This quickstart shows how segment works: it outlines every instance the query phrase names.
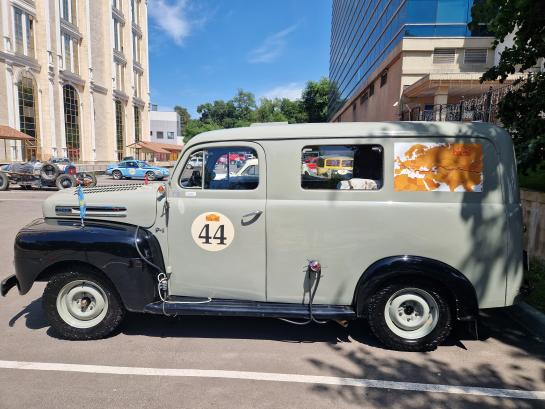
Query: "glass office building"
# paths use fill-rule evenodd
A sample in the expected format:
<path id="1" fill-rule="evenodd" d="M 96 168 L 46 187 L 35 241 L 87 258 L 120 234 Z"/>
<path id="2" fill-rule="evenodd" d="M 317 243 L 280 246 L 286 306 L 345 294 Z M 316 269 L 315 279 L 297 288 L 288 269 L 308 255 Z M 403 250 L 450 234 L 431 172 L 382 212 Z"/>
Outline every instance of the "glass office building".
<path id="1" fill-rule="evenodd" d="M 386 58 L 403 37 L 470 37 L 474 34 L 466 27 L 471 18 L 471 8 L 474 0 L 333 0 L 329 77 L 333 84 L 329 106 L 329 114 L 330 118 L 354 95 Z"/>

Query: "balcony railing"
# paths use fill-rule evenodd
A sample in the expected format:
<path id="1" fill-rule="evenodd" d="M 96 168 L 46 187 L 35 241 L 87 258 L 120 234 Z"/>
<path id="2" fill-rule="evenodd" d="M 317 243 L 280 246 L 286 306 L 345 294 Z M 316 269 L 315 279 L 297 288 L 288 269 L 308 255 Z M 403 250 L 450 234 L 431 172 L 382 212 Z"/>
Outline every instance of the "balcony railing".
<path id="1" fill-rule="evenodd" d="M 521 83 L 514 85 L 510 85 L 490 90 L 483 94 L 474 98 L 466 99 L 462 98 L 458 103 L 430 105 L 419 105 L 405 110 L 401 112 L 401 121 L 447 121 L 470 122 L 476 121 L 483 122 L 499 123 L 498 112 L 499 103 L 508 92 L 519 87 Z"/>

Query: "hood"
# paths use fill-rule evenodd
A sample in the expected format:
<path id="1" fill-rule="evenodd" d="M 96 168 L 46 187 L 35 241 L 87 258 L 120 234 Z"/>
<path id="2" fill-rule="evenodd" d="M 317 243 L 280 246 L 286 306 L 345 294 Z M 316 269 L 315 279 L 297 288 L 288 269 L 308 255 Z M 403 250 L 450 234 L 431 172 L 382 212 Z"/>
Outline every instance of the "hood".
<path id="1" fill-rule="evenodd" d="M 158 188 L 159 184 L 146 185 L 142 184 L 125 184 L 123 185 L 112 185 L 92 187 L 83 189 L 86 207 L 86 219 L 113 221 L 146 227 L 152 226 L 155 222 L 157 207 Z M 48 197 L 42 207 L 44 218 L 72 218 L 79 219 L 79 207 L 76 187 L 59 191 Z"/>

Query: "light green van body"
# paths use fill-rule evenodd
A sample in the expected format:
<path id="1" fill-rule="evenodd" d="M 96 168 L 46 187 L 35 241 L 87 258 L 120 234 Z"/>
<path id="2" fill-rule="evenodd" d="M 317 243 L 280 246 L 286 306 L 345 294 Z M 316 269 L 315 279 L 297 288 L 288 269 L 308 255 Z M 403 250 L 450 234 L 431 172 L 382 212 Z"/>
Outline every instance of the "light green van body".
<path id="1" fill-rule="evenodd" d="M 104 205 L 126 207 L 124 215 L 91 214 L 87 217 L 139 225 L 146 228 L 156 236 L 161 246 L 169 279 L 169 295 L 291 303 L 305 302 L 308 260 L 319 260 L 322 267 L 322 280 L 314 300 L 315 304 L 352 305 L 360 276 L 374 263 L 390 256 L 417 256 L 439 261 L 462 273 L 475 287 L 479 309 L 511 305 L 518 293 L 523 273 L 522 222 L 515 159 L 511 137 L 502 129 L 488 124 L 384 122 L 380 123 L 342 123 L 263 126 L 213 131 L 196 136 L 187 144 L 166 185 L 166 199 L 160 199 L 156 183 L 124 192 L 106 191 L 86 195 L 87 206 Z M 438 191 L 394 191 L 394 144 L 407 143 L 478 143 L 482 145 L 484 162 L 482 192 Z M 375 144 L 383 147 L 383 183 L 379 190 L 308 190 L 301 187 L 301 155 L 305 147 L 314 145 L 356 145 Z M 179 181 L 189 157 L 197 151 L 214 147 L 249 147 L 256 151 L 259 162 L 259 186 L 252 190 L 210 190 L 181 187 Z M 220 251 L 208 251 L 197 245 L 192 227 L 196 220 L 205 213 L 229 219 L 235 229 L 230 245 Z M 60 205 L 75 205 L 73 190 L 52 195 L 44 204 L 44 217 L 58 217 L 55 209 Z"/>

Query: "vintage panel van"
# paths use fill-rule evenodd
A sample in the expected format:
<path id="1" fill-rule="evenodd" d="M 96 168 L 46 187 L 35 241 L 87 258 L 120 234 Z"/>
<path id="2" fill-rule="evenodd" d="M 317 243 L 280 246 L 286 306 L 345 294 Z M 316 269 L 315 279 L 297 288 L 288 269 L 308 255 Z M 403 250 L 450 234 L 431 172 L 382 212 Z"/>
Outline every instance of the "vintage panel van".
<path id="1" fill-rule="evenodd" d="M 53 328 L 67 339 L 92 339 L 108 336 L 121 323 L 125 310 L 172 315 L 228 315 L 278 318 L 299 323 L 366 318 L 377 337 L 390 348 L 417 351 L 432 350 L 446 338 L 455 322 L 476 320 L 480 309 L 513 305 L 523 276 L 522 220 L 512 139 L 504 130 L 485 123 L 386 123 L 341 123 L 262 126 L 213 131 L 196 136 L 187 144 L 167 183 L 133 184 L 84 188 L 85 220 L 80 221 L 80 204 L 74 188 L 53 194 L 43 203 L 43 217 L 22 228 L 15 240 L 15 274 L 2 281 L 3 296 L 15 285 L 21 294 L 27 293 L 35 281 L 47 281 L 42 303 Z M 309 171 L 305 163 L 326 163 L 325 157 L 343 160 L 350 164 L 333 172 Z M 236 173 L 251 159 L 253 172 Z M 245 160 L 230 161 L 233 155 Z"/>

